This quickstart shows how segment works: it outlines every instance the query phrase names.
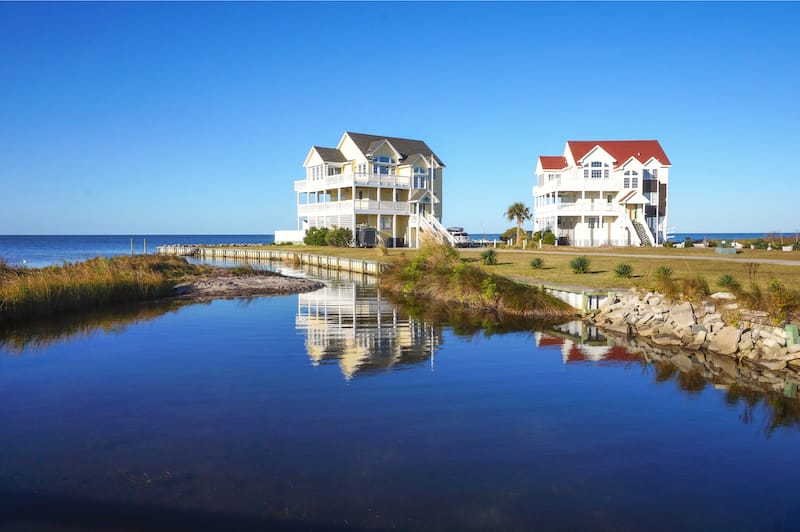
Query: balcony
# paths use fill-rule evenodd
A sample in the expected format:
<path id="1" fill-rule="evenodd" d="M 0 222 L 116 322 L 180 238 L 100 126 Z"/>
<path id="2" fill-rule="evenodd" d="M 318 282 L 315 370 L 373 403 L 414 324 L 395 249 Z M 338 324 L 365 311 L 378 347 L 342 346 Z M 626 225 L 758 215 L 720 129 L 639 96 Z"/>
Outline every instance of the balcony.
<path id="1" fill-rule="evenodd" d="M 390 214 L 407 215 L 410 213 L 410 206 L 408 202 L 398 201 L 383 201 L 363 199 L 351 200 L 337 201 L 303 204 L 298 205 L 298 215 L 346 214 L 359 213 Z"/>
<path id="2" fill-rule="evenodd" d="M 294 190 L 297 192 L 306 192 L 350 187 L 355 185 L 360 186 L 396 188 L 410 188 L 410 178 L 402 176 L 382 174 L 358 173 L 346 173 L 335 175 L 327 176 L 321 179 L 315 180 L 303 179 L 294 182 Z"/>
<path id="3" fill-rule="evenodd" d="M 617 177 L 589 179 L 581 177 L 576 178 L 574 177 L 563 176 L 549 181 L 546 181 L 541 178 L 537 181 L 537 186 L 533 187 L 533 194 L 536 196 L 549 192 L 562 191 L 617 191 L 622 188 L 622 179 Z"/>
<path id="4" fill-rule="evenodd" d="M 536 206 L 533 211 L 537 214 L 579 215 L 587 214 L 592 215 L 602 214 L 609 215 L 624 214 L 624 207 L 618 204 L 610 203 L 603 199 L 591 200 L 586 199 L 573 202 L 562 202 L 546 205 Z"/>

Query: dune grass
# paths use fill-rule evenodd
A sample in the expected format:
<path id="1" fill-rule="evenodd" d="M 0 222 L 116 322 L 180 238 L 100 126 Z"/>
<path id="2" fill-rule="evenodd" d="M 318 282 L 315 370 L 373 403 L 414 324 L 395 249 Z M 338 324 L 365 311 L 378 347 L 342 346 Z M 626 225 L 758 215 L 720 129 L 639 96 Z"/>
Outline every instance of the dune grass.
<path id="1" fill-rule="evenodd" d="M 448 246 L 432 244 L 425 244 L 413 258 L 400 261 L 383 273 L 380 279 L 381 288 L 414 304 L 427 303 L 451 308 L 460 312 L 466 310 L 481 314 L 492 314 L 502 317 L 526 318 L 541 321 L 556 321 L 575 316 L 575 311 L 565 303 L 542 292 L 539 288 L 515 282 L 507 278 L 489 273 L 476 266 L 462 260 L 458 251 Z"/>
<path id="2" fill-rule="evenodd" d="M 65 262 L 61 265 L 36 269 L 14 268 L 0 262 L 0 322 L 61 313 L 76 310 L 100 307 L 124 302 L 150 300 L 171 295 L 174 286 L 180 281 L 210 271 L 209 267 L 192 265 L 182 258 L 155 256 L 128 256 L 109 258 L 99 257 L 80 262 Z"/>

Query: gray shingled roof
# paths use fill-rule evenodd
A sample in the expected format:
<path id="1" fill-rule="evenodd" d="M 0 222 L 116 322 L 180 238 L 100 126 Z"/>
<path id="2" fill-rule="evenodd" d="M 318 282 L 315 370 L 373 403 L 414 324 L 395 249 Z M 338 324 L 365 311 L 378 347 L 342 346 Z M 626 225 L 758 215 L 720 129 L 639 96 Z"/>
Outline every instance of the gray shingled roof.
<path id="1" fill-rule="evenodd" d="M 348 135 L 365 155 L 375 148 L 384 140 L 388 140 L 395 149 L 400 152 L 402 157 L 405 158 L 415 154 L 420 154 L 427 158 L 432 155 L 439 165 L 445 166 L 443 162 L 432 151 L 425 142 L 418 140 L 389 137 L 347 132 Z M 403 159 L 397 162 L 403 163 Z"/>
<path id="2" fill-rule="evenodd" d="M 314 146 L 314 148 L 325 162 L 346 162 L 347 160 L 345 156 L 337 149 L 333 148 L 326 148 L 322 147 Z"/>

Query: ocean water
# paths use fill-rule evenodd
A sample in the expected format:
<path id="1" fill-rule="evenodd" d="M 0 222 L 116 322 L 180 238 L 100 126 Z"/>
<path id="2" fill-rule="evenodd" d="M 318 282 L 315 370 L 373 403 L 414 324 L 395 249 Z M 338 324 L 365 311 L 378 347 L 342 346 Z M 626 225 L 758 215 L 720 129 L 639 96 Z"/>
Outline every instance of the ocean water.
<path id="1" fill-rule="evenodd" d="M 309 294 L 215 301 L 195 305 L 155 304 L 55 320 L 0 333 L 0 526 L 18 530 L 252 530 L 282 529 L 529 530 L 538 529 L 759 530 L 792 526 L 800 515 L 796 476 L 800 438 L 797 403 L 730 388 L 614 346 L 606 345 L 599 334 L 587 345 L 568 331 L 523 331 L 504 334 L 456 331 L 450 325 L 416 319 L 381 295 L 370 277 L 286 270 L 290 273 L 322 278 L 327 287 Z"/>
<path id="2" fill-rule="evenodd" d="M 254 244 L 268 244 L 274 242 L 274 235 L 105 235 L 57 235 L 53 236 L 41 235 L 0 235 L 0 258 L 14 265 L 26 265 L 30 267 L 38 267 L 55 264 L 59 264 L 63 261 L 78 261 L 98 256 L 107 257 L 130 254 L 133 240 L 133 251 L 138 254 L 145 253 L 145 244 L 147 253 L 154 253 L 157 246 L 172 244 L 218 244 L 231 243 Z"/>

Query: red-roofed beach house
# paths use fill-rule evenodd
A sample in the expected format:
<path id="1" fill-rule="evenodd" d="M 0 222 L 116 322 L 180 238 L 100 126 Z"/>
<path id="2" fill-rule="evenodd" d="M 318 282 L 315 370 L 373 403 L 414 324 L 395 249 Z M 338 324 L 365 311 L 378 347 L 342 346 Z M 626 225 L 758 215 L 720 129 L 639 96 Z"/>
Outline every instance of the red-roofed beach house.
<path id="1" fill-rule="evenodd" d="M 534 204 L 534 231 L 551 230 L 558 238 L 560 243 L 577 246 L 624 245 L 661 245 L 666 238 L 668 209 L 668 175 L 671 163 L 657 140 L 567 141 L 563 156 L 539 156 L 536 169 L 537 182 L 533 188 Z"/>

